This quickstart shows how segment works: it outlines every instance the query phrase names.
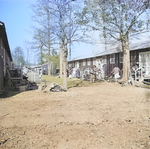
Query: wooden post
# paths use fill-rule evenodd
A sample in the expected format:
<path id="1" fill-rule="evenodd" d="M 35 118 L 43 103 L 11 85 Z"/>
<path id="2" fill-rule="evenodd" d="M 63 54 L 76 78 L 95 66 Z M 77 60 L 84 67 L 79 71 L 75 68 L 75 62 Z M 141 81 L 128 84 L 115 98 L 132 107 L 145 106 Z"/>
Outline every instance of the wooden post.
<path id="1" fill-rule="evenodd" d="M 63 72 L 64 70 L 63 77 L 63 86 L 66 91 L 67 89 L 67 58 L 65 56 L 63 59 Z"/>
<path id="2" fill-rule="evenodd" d="M 64 77 L 63 76 L 63 55 L 64 57 L 63 50 L 63 46 L 61 42 L 60 51 L 60 78 Z"/>

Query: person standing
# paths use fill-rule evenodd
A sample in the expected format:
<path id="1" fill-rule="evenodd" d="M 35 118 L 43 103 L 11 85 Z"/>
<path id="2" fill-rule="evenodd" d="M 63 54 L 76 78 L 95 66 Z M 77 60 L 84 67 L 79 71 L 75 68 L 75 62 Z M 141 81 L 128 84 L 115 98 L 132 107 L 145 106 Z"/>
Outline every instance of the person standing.
<path id="1" fill-rule="evenodd" d="M 78 78 L 79 80 L 80 76 L 80 66 L 76 71 L 76 78 Z"/>
<path id="2" fill-rule="evenodd" d="M 113 74 L 116 81 L 118 81 L 116 80 L 120 78 L 119 71 L 120 73 L 120 69 L 116 66 L 115 66 L 112 71 Z"/>
<path id="3" fill-rule="evenodd" d="M 93 83 L 95 82 L 96 78 L 96 66 L 92 66 L 92 68 L 90 70 L 90 82 Z"/>

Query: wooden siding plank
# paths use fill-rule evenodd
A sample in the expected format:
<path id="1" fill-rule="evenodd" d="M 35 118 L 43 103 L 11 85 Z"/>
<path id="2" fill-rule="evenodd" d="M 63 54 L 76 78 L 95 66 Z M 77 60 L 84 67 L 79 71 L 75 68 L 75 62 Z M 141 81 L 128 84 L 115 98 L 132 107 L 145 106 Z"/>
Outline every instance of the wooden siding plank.
<path id="1" fill-rule="evenodd" d="M 4 62 L 2 57 L 0 55 L 0 88 L 1 90 L 4 85 Z"/>

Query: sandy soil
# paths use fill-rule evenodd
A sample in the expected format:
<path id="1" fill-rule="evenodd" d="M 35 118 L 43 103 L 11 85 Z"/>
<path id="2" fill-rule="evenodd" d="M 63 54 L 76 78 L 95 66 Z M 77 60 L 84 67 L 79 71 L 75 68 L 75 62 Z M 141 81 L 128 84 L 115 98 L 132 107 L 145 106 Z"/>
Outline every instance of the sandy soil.
<path id="1" fill-rule="evenodd" d="M 146 96 L 150 94 L 150 90 L 146 89 L 129 86 L 122 87 L 116 83 L 109 83 L 106 82 L 86 87 L 78 87 L 69 89 L 67 92 L 51 93 L 42 93 L 35 91 L 24 92 L 10 98 L 0 99 L 0 148 L 3 149 L 72 149 L 150 149 L 150 97 Z"/>

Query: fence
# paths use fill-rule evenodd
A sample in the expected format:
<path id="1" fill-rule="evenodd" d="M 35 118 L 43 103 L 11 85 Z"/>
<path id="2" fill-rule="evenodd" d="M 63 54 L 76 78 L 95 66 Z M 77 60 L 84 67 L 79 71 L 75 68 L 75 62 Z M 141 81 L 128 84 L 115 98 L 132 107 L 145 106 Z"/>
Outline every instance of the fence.
<path id="1" fill-rule="evenodd" d="M 42 72 L 41 71 L 41 66 L 38 66 L 34 67 L 30 68 L 32 67 L 23 67 L 23 75 L 26 77 L 28 77 L 28 81 L 38 83 L 40 83 L 41 79 Z"/>
<path id="2" fill-rule="evenodd" d="M 143 80 L 145 76 L 146 77 L 150 77 L 150 66 L 142 66 L 144 67 L 139 67 L 141 68 L 136 69 L 134 75 L 135 81 L 139 80 Z"/>
<path id="3" fill-rule="evenodd" d="M 29 81 L 31 82 L 40 83 L 41 79 L 41 77 L 39 73 L 35 72 L 32 72 L 32 71 L 28 73 L 27 76 Z"/>

